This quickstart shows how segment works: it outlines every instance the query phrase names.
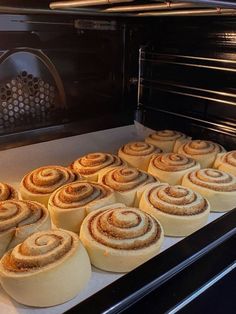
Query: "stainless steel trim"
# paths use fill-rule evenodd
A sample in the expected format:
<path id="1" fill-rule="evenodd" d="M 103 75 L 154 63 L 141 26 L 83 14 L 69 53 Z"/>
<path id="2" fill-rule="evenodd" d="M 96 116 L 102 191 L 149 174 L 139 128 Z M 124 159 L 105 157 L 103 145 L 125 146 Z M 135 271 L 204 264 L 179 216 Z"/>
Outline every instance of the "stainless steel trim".
<path id="1" fill-rule="evenodd" d="M 207 283 L 198 290 L 194 294 L 190 295 L 187 299 L 184 300 L 174 308 L 166 313 L 169 314 L 174 314 L 178 312 L 179 310 L 183 308 L 196 298 L 203 293 L 212 286 L 236 268 L 236 263 L 234 263 L 231 265 L 218 275 L 211 280 L 211 281 Z"/>

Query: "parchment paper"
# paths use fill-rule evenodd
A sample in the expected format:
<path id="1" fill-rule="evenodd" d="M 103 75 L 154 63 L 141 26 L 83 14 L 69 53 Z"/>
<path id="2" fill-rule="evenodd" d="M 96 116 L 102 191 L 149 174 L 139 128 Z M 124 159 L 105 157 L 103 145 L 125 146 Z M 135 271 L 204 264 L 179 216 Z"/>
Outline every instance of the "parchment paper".
<path id="1" fill-rule="evenodd" d="M 141 140 L 153 131 L 136 122 L 135 124 L 128 126 L 90 133 L 32 145 L 6 150 L 0 152 L 0 181 L 8 183 L 13 185 L 17 188 L 20 181 L 24 174 L 38 167 L 45 165 L 64 165 L 66 166 L 79 157 L 90 152 L 107 152 L 116 153 L 120 146 L 128 142 L 136 140 Z M 62 313 L 71 308 L 80 302 L 119 278 L 125 274 L 109 273 L 93 268 L 92 278 L 86 288 L 76 297 L 72 300 L 61 305 L 48 308 L 34 308 L 21 305 L 11 299 L 0 286 L 0 314 L 11 314 L 16 313 L 27 314 L 31 313 L 38 314 L 49 314 Z M 181 240 L 183 238 L 165 237 L 164 243 L 162 247 L 162 251 L 166 249 Z M 222 214 L 212 213 L 209 218 L 209 222 L 219 217 Z"/>

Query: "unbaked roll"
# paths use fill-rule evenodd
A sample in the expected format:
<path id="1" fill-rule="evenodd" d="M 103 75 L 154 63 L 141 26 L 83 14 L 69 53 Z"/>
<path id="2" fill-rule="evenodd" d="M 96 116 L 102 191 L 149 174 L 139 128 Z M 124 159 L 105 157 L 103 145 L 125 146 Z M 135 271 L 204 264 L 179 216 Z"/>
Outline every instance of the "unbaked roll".
<path id="1" fill-rule="evenodd" d="M 112 167 L 114 167 L 126 165 L 126 163 L 116 155 L 105 153 L 99 152 L 97 153 L 91 153 L 84 156 L 74 161 L 70 167 L 76 173 L 81 175 L 88 180 L 91 181 L 97 182 L 99 174 L 105 170 L 109 169 Z"/>
<path id="2" fill-rule="evenodd" d="M 77 175 L 71 170 L 65 167 L 59 166 L 45 166 L 36 169 L 25 175 L 22 180 L 20 184 L 20 192 L 23 199 L 27 200 L 31 200 L 39 202 L 47 206 L 50 195 L 57 189 L 62 186 L 73 181 L 81 179 L 80 175 Z"/>
<path id="3" fill-rule="evenodd" d="M 11 185 L 1 182 L 0 183 L 0 201 L 11 200 L 18 200 L 19 198 L 19 194 L 16 189 L 11 186 Z"/>
<path id="4" fill-rule="evenodd" d="M 228 211 L 236 207 L 236 177 L 228 173 L 216 169 L 206 168 L 208 169 L 203 169 L 186 174 L 183 178 L 182 185 L 186 186 L 198 192 L 202 195 L 207 198 L 211 206 L 211 210 L 221 212 Z"/>
<path id="5" fill-rule="evenodd" d="M 176 152 L 179 146 L 184 143 L 192 139 L 188 136 L 178 131 L 170 130 L 159 130 L 161 131 L 157 131 L 154 133 L 149 135 L 145 140 L 146 142 L 155 146 L 161 148 L 164 153 L 169 152 Z"/>
<path id="6" fill-rule="evenodd" d="M 89 182 L 81 182 L 77 181 L 64 186 L 55 191 L 51 196 L 49 200 L 48 206 L 51 216 L 53 222 L 56 227 L 61 228 L 75 232 L 79 234 L 80 227 L 83 220 L 88 213 L 92 211 L 111 204 L 116 202 L 115 195 L 114 191 L 110 188 L 102 184 L 95 183 Z"/>
<path id="7" fill-rule="evenodd" d="M 85 219 L 82 224 L 80 234 L 80 238 L 88 252 L 92 264 L 97 267 L 106 271 L 121 272 L 128 272 L 146 261 L 157 254 L 163 241 L 163 231 L 161 226 L 155 218 L 135 208 L 126 207 L 119 204 L 115 204 L 105 209 L 101 209 L 90 213 Z"/>
<path id="8" fill-rule="evenodd" d="M 121 147 L 118 152 L 118 156 L 129 164 L 129 165 L 140 169 L 140 170 L 147 171 L 149 162 L 152 157 L 154 153 L 160 153 L 163 151 L 159 148 L 158 148 L 151 144 L 149 144 L 145 142 L 131 142 Z"/>
<path id="9" fill-rule="evenodd" d="M 236 176 L 236 150 L 234 150 L 226 153 L 222 153 L 218 154 L 213 167 L 214 168 L 227 172 L 235 176 Z"/>
<path id="10" fill-rule="evenodd" d="M 134 206 L 134 204 L 138 188 L 149 183 L 155 182 L 156 180 L 155 178 L 147 173 L 142 171 L 135 168 L 129 167 L 120 167 L 114 168 L 106 172 L 103 176 L 99 177 L 99 182 L 111 188 L 116 192 L 116 196 L 117 202 L 123 203 L 127 206 Z"/>
<path id="11" fill-rule="evenodd" d="M 0 281 L 3 288 L 10 296 L 18 302 L 30 306 L 45 307 L 52 306 L 63 303 L 73 298 L 82 290 L 89 280 L 91 273 L 91 268 L 88 256 L 77 235 L 66 230 L 58 229 L 38 232 L 28 237 L 25 241 L 6 253 L 0 263 Z"/>
<path id="12" fill-rule="evenodd" d="M 200 164 L 195 160 L 184 155 L 175 153 L 166 153 L 164 154 L 158 154 L 153 156 L 149 164 L 148 171 L 151 174 L 162 182 L 166 182 L 170 184 L 170 185 L 174 185 L 181 184 L 183 176 L 187 173 L 191 172 L 191 171 L 200 169 Z"/>
<path id="13" fill-rule="evenodd" d="M 152 186 L 145 190 L 141 198 L 139 206 L 142 210 L 152 215 L 158 219 L 163 227 L 165 235 L 172 236 L 186 236 L 202 227 L 207 221 L 210 211 L 210 207 L 209 202 L 198 193 L 188 188 L 179 185 L 173 186 L 166 184 L 161 184 L 154 186 Z"/>
<path id="14" fill-rule="evenodd" d="M 177 152 L 186 156 L 194 159 L 200 163 L 201 167 L 201 168 L 205 168 L 212 167 L 218 153 L 225 152 L 225 149 L 220 145 L 211 141 L 199 140 L 193 140 L 184 144 L 179 147 Z"/>
<path id="15" fill-rule="evenodd" d="M 7 201 L 0 202 L 0 258 L 8 249 L 12 248 L 23 241 L 31 234 L 38 231 L 42 230 L 46 230 L 51 228 L 51 222 L 50 217 L 48 211 L 45 206 L 39 203 L 30 201 L 9 200 Z"/>

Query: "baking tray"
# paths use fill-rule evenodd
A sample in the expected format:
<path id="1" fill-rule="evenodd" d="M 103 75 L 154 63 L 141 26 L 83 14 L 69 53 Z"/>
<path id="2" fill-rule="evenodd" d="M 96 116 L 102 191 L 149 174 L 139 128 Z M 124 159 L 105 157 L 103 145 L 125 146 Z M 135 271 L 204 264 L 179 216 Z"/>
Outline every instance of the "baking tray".
<path id="1" fill-rule="evenodd" d="M 68 165 L 80 156 L 90 152 L 99 152 L 97 151 L 116 153 L 119 147 L 130 141 L 139 140 L 150 131 L 150 130 L 137 123 L 133 125 L 105 130 L 61 139 L 2 151 L 0 153 L 0 181 L 12 184 L 16 188 L 24 174 L 35 168 L 45 165 Z M 106 272 L 93 268 L 92 277 L 87 286 L 79 295 L 72 300 L 64 304 L 48 308 L 35 308 L 21 305 L 12 299 L 0 288 L 0 314 L 6 314 L 16 313 L 25 314 L 31 313 L 40 314 L 48 314 L 61 313 L 65 312 L 126 274 Z M 178 242 L 183 238 L 165 237 L 161 251 L 164 251 Z M 209 218 L 208 223 L 220 217 L 222 213 L 211 213 Z"/>

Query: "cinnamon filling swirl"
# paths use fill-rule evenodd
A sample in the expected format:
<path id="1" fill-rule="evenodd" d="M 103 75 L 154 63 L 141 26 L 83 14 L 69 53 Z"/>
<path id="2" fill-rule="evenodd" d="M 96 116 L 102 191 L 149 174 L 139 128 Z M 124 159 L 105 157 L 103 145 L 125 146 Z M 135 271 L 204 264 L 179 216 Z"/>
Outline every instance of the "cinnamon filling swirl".
<path id="1" fill-rule="evenodd" d="M 104 175 L 102 179 L 102 183 L 108 186 L 117 191 L 119 191 L 123 192 L 131 190 L 143 184 L 154 182 L 155 180 L 154 178 L 146 173 L 134 168 L 128 167 L 121 167 L 112 170 L 108 172 Z"/>
<path id="2" fill-rule="evenodd" d="M 73 248 L 76 236 L 76 235 L 68 232 L 64 230 L 59 229 L 57 230 L 53 230 L 37 232 L 29 237 L 21 244 L 17 246 L 11 251 L 8 252 L 3 258 L 2 262 L 3 266 L 7 271 L 11 272 L 20 273 L 24 273 L 30 271 L 38 271 L 42 268 L 59 261 L 63 258 L 70 253 Z"/>
<path id="3" fill-rule="evenodd" d="M 74 182 L 61 188 L 52 196 L 51 201 L 51 205 L 55 206 L 59 208 L 67 209 L 76 208 L 87 205 L 92 202 L 106 197 L 111 195 L 112 191 L 110 188 L 100 184 L 87 182 Z"/>
<path id="4" fill-rule="evenodd" d="M 180 132 L 172 130 L 160 130 L 162 131 L 158 131 L 148 136 L 153 140 L 168 141 L 174 141 L 181 138 L 186 138 L 186 135 Z"/>
<path id="5" fill-rule="evenodd" d="M 111 154 L 101 153 L 91 153 L 81 158 L 76 160 L 72 165 L 72 169 L 74 169 L 74 170 L 82 175 L 89 175 L 94 174 L 103 169 L 110 166 L 120 166 L 124 163 L 123 162 L 119 157 Z"/>
<path id="6" fill-rule="evenodd" d="M 151 161 L 154 167 L 161 170 L 171 172 L 182 171 L 193 167 L 196 166 L 196 161 L 181 154 L 171 153 L 165 153 L 167 154 L 158 155 Z"/>
<path id="7" fill-rule="evenodd" d="M 223 148 L 218 144 L 210 141 L 198 140 L 193 140 L 183 144 L 183 146 L 181 148 L 183 152 L 189 155 L 201 155 L 213 153 L 217 154 L 223 151 Z"/>
<path id="8" fill-rule="evenodd" d="M 39 204 L 34 202 L 24 201 L 4 201 L 0 203 L 0 233 L 17 227 L 26 225 L 33 224 L 45 218 L 46 214 L 44 208 Z"/>
<path id="9" fill-rule="evenodd" d="M 203 197 L 199 194 L 189 189 L 182 186 L 171 186 L 164 184 L 153 188 L 149 191 L 148 198 L 153 207 L 165 213 L 173 215 L 187 216 L 194 215 L 204 212 L 207 208 L 207 203 Z"/>
<path id="10" fill-rule="evenodd" d="M 230 165 L 234 167 L 236 167 L 236 151 L 232 151 L 227 153 L 226 153 L 221 157 L 220 161 L 223 163 Z"/>
<path id="11" fill-rule="evenodd" d="M 0 201 L 11 200 L 15 200 L 13 199 L 17 200 L 18 198 L 18 194 L 14 188 L 7 184 L 3 183 L 0 182 Z"/>
<path id="12" fill-rule="evenodd" d="M 228 173 L 222 171 L 209 168 L 210 169 L 203 169 L 189 173 L 188 176 L 189 181 L 195 184 L 196 185 L 204 187 L 213 190 L 217 191 L 226 192 L 236 191 L 236 178 L 231 175 Z"/>
<path id="13" fill-rule="evenodd" d="M 61 186 L 67 183 L 73 182 L 77 179 L 75 174 L 69 169 L 64 167 L 58 166 L 47 166 L 36 169 L 24 177 L 22 183 L 25 188 L 32 193 L 37 194 L 49 194 L 51 193 Z"/>
<path id="14" fill-rule="evenodd" d="M 149 246 L 158 241 L 161 235 L 161 228 L 155 219 L 140 210 L 132 208 L 118 208 L 114 209 L 110 209 L 105 211 L 97 211 L 90 219 L 88 223 L 88 227 L 90 234 L 95 241 L 108 247 L 121 250 L 135 250 L 142 249 Z"/>
<path id="15" fill-rule="evenodd" d="M 159 149 L 150 144 L 149 144 L 145 142 L 131 142 L 133 143 L 129 143 L 123 146 L 121 149 L 122 152 L 128 155 L 135 156 L 147 156 L 154 153 L 155 152 L 160 153 L 161 151 L 161 149 Z"/>

